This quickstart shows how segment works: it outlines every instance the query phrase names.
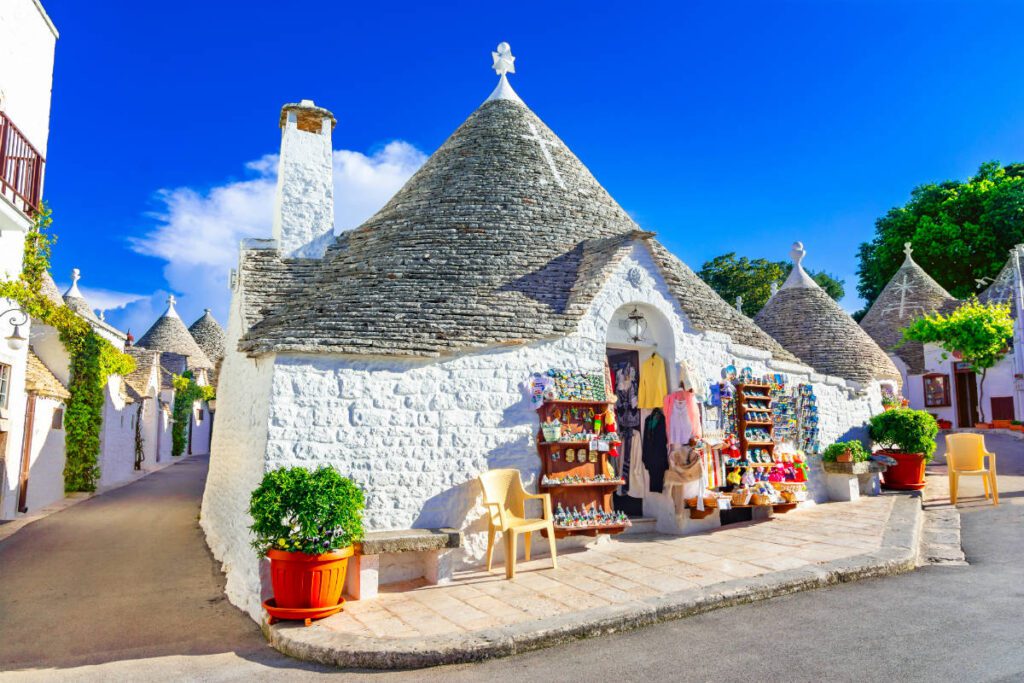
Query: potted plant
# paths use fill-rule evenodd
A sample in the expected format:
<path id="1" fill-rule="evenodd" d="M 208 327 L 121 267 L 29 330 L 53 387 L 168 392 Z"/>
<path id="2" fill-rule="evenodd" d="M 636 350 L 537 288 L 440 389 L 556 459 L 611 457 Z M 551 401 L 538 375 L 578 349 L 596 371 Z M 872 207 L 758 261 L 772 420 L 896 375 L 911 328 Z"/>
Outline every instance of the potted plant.
<path id="1" fill-rule="evenodd" d="M 255 536 L 252 544 L 260 556 L 269 558 L 274 599 L 264 604 L 273 618 L 318 618 L 340 611 L 348 561 L 353 554 L 353 544 L 363 539 L 362 511 L 364 507 L 364 493 L 352 482 L 330 467 L 324 466 L 313 471 L 300 467 L 283 468 L 267 472 L 251 496 L 249 511 L 254 523 L 249 527 Z"/>
<path id="2" fill-rule="evenodd" d="M 904 490 L 919 490 L 925 486 L 925 466 L 932 459 L 936 446 L 935 438 L 938 432 L 938 426 L 934 417 L 924 411 L 908 409 L 895 409 L 875 415 L 869 422 L 869 430 L 872 440 L 882 448 L 881 452 L 893 458 L 897 464 L 889 466 L 883 476 L 885 488 Z"/>
<path id="3" fill-rule="evenodd" d="M 822 453 L 822 462 L 828 462 L 853 463 L 867 461 L 870 455 L 863 446 L 861 442 L 857 440 L 842 442 L 836 442 L 828 446 Z"/>
<path id="4" fill-rule="evenodd" d="M 1009 428 L 1013 431 L 1024 432 L 1024 425 L 1021 421 L 1015 420 L 1011 420 Z"/>
<path id="5" fill-rule="evenodd" d="M 946 419 L 938 418 L 936 419 L 939 429 L 944 430 L 948 430 L 952 429 L 952 421 Z"/>

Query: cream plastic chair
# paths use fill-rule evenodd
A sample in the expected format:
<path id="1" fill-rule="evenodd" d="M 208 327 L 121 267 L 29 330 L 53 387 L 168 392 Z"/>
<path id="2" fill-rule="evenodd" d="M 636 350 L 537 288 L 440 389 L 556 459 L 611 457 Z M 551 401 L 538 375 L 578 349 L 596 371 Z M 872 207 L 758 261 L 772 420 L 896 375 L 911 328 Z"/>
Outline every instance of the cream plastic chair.
<path id="1" fill-rule="evenodd" d="M 487 570 L 491 571 L 495 536 L 500 530 L 504 535 L 506 554 L 506 577 L 511 580 L 515 576 L 517 549 L 517 535 L 523 533 L 525 543 L 525 560 L 530 561 L 532 531 L 547 529 L 553 568 L 557 568 L 556 550 L 550 494 L 528 494 L 522 483 L 519 470 L 513 469 L 497 469 L 488 471 L 479 476 L 479 481 L 483 492 L 484 504 L 487 508 L 489 524 L 487 554 Z M 543 519 L 525 519 L 525 502 L 529 498 L 543 501 Z"/>
<path id="2" fill-rule="evenodd" d="M 959 479 L 961 475 L 976 475 L 982 477 L 985 497 L 992 499 L 994 505 L 998 507 L 998 496 L 996 466 L 996 454 L 986 451 L 983 434 L 952 434 L 946 436 L 946 457 L 949 480 L 951 504 L 955 505 L 957 501 Z M 989 468 L 985 467 L 985 457 L 989 458 Z"/>

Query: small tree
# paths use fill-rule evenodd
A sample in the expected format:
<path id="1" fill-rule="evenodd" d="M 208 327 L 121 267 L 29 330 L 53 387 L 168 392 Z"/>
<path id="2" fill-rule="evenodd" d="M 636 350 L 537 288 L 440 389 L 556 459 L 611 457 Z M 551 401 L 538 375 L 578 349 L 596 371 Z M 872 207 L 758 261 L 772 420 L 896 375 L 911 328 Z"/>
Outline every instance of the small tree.
<path id="1" fill-rule="evenodd" d="M 1013 337 L 1013 321 L 1008 304 L 982 304 L 975 298 L 945 316 L 937 314 L 917 319 L 903 331 L 904 340 L 938 344 L 948 353 L 956 354 L 976 372 L 980 373 L 978 408 L 981 422 L 985 421 L 983 405 L 983 389 L 987 370 L 995 366 L 1008 350 L 1008 345 Z"/>

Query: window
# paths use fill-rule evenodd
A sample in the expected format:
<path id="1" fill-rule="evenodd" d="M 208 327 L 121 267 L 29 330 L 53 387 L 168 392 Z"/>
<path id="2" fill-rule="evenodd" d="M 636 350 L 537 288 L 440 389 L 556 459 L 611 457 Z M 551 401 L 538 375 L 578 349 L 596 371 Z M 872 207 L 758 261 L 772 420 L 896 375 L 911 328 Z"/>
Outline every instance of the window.
<path id="1" fill-rule="evenodd" d="M 59 430 L 63 429 L 64 407 L 58 407 L 54 409 L 52 419 L 51 429 L 55 430 Z"/>
<path id="2" fill-rule="evenodd" d="M 950 398 L 949 379 L 948 375 L 940 374 L 930 374 L 923 377 L 924 401 L 926 407 L 946 407 L 951 405 Z"/>
<path id="3" fill-rule="evenodd" d="M 8 404 L 10 382 L 11 370 L 11 366 L 4 364 L 0 364 L 0 408 L 6 408 Z"/>

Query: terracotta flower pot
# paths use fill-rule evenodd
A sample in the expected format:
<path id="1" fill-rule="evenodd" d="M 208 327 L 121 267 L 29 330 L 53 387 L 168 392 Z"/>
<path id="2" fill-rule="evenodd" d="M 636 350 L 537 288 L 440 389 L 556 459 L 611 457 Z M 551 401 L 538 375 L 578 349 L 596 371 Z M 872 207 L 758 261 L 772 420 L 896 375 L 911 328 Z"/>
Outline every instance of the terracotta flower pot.
<path id="1" fill-rule="evenodd" d="M 918 453 L 906 453 L 884 450 L 883 454 L 891 457 L 897 461 L 897 465 L 890 465 L 882 475 L 884 488 L 892 490 L 919 490 L 925 487 L 925 470 L 926 462 L 924 454 Z"/>
<path id="2" fill-rule="evenodd" d="M 1009 429 L 1011 425 L 1011 420 L 992 420 L 992 427 L 998 429 Z"/>
<path id="3" fill-rule="evenodd" d="M 1011 424 L 1009 428 L 1013 431 L 1024 432 L 1024 425 L 1020 424 Z"/>
<path id="4" fill-rule="evenodd" d="M 281 608 L 323 608 L 336 606 L 340 603 L 346 577 L 348 560 L 353 554 L 353 547 L 349 546 L 330 553 L 316 555 L 270 550 L 267 554 L 271 564 L 271 581 L 276 605 Z"/>
<path id="5" fill-rule="evenodd" d="M 977 429 L 983 430 L 990 429 L 991 426 L 990 423 L 975 423 L 974 428 Z"/>
<path id="6" fill-rule="evenodd" d="M 840 454 L 836 458 L 837 462 L 846 463 L 853 463 L 853 454 L 848 450 Z"/>

